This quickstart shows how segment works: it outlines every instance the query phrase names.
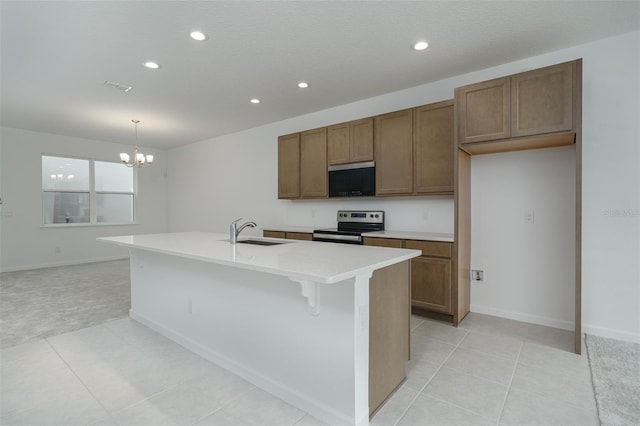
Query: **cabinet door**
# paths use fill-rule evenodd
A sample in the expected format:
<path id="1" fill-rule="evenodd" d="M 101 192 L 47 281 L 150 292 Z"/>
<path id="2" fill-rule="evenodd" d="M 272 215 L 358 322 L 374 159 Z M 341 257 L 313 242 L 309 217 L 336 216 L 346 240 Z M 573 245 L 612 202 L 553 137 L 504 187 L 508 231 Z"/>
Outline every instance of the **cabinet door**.
<path id="1" fill-rule="evenodd" d="M 454 150 L 454 113 L 453 100 L 430 105 L 414 108 L 414 128 L 413 133 L 415 153 L 414 173 L 415 179 L 415 193 L 453 193 L 454 181 L 454 166 L 453 162 Z"/>
<path id="2" fill-rule="evenodd" d="M 373 133 L 373 118 L 365 118 L 367 119 L 357 120 L 350 123 L 350 162 L 361 162 L 372 161 L 374 158 Z"/>
<path id="3" fill-rule="evenodd" d="M 348 163 L 350 160 L 350 128 L 349 123 L 344 123 L 336 125 L 328 127 L 327 132 L 328 161 L 330 165 Z"/>
<path id="4" fill-rule="evenodd" d="M 515 137 L 573 130 L 573 94 L 575 61 L 534 70 L 511 76 L 511 136 Z"/>
<path id="5" fill-rule="evenodd" d="M 456 89 L 456 106 L 458 118 L 459 143 L 463 144 L 491 140 L 502 139 L 510 137 L 510 78 L 506 77 L 461 87 Z"/>
<path id="6" fill-rule="evenodd" d="M 412 306 L 448 314 L 452 314 L 451 295 L 451 260 L 426 257 L 422 256 L 417 258 L 412 259 L 411 284 L 411 290 Z"/>
<path id="7" fill-rule="evenodd" d="M 300 133 L 281 136 L 278 139 L 278 199 L 298 198 L 300 194 Z"/>
<path id="8" fill-rule="evenodd" d="M 413 193 L 413 136 L 412 121 L 413 111 L 409 109 L 375 117 L 374 149 L 376 165 L 376 195 L 397 195 Z"/>
<path id="9" fill-rule="evenodd" d="M 301 198 L 320 198 L 328 196 L 327 145 L 327 128 L 318 129 L 302 132 L 300 138 L 300 194 Z"/>

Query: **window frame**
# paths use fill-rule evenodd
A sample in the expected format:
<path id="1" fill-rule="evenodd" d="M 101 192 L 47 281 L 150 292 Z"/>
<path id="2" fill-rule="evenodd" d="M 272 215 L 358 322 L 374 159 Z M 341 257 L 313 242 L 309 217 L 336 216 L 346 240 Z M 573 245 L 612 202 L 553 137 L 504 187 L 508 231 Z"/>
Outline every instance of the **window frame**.
<path id="1" fill-rule="evenodd" d="M 41 153 L 40 159 L 41 181 L 41 228 L 57 228 L 80 227 L 122 226 L 133 225 L 138 225 L 137 217 L 138 205 L 138 176 L 136 167 L 132 167 L 133 183 L 133 192 L 105 191 L 97 191 L 95 184 L 96 179 L 95 174 L 95 161 L 99 162 L 121 164 L 116 161 L 103 160 L 77 156 L 45 153 Z M 51 157 L 64 158 L 80 160 L 85 160 L 89 162 L 89 222 L 65 223 L 44 223 L 45 214 L 44 209 L 44 193 L 52 192 L 57 193 L 87 193 L 87 190 L 44 190 L 42 183 L 43 171 L 42 166 L 42 157 Z M 131 222 L 97 222 L 97 198 L 98 194 L 132 195 L 133 199 L 133 216 Z"/>

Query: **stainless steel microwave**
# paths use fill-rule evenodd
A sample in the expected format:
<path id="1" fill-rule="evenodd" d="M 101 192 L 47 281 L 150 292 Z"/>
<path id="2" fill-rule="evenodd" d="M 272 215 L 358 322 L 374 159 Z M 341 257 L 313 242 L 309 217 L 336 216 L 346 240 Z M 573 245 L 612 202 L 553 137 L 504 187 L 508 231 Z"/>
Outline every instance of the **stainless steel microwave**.
<path id="1" fill-rule="evenodd" d="M 329 197 L 347 197 L 370 196 L 375 196 L 375 162 L 367 162 L 329 166 L 328 170 L 329 178 Z"/>

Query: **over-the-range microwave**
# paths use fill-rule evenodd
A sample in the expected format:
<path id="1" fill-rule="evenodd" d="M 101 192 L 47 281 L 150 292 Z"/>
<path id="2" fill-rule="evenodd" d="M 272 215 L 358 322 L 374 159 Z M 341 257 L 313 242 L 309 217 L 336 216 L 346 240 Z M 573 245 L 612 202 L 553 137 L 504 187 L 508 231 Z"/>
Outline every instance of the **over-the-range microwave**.
<path id="1" fill-rule="evenodd" d="M 329 197 L 344 197 L 375 196 L 375 161 L 367 162 L 328 166 L 329 182 Z"/>

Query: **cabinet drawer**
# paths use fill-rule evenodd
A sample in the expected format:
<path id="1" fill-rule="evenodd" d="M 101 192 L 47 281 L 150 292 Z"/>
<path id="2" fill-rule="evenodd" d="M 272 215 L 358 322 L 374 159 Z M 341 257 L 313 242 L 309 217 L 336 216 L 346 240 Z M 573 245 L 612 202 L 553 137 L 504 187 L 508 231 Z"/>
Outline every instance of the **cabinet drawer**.
<path id="1" fill-rule="evenodd" d="M 386 238 L 370 237 L 364 237 L 363 241 L 364 245 L 373 246 L 385 247 L 398 248 L 403 248 L 403 240 L 397 239 Z"/>
<path id="2" fill-rule="evenodd" d="M 284 239 L 285 237 L 285 232 L 279 231 L 275 231 L 263 230 L 263 237 L 268 238 L 280 238 Z"/>
<path id="3" fill-rule="evenodd" d="M 286 239 L 303 240 L 308 241 L 312 241 L 312 235 L 313 234 L 309 233 L 308 233 L 286 232 Z"/>
<path id="4" fill-rule="evenodd" d="M 438 257 L 451 258 L 452 254 L 452 243 L 442 242 L 424 241 L 416 240 L 405 240 L 405 248 L 410 249 L 422 250 L 422 256 L 429 256 Z"/>

